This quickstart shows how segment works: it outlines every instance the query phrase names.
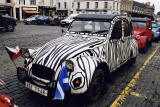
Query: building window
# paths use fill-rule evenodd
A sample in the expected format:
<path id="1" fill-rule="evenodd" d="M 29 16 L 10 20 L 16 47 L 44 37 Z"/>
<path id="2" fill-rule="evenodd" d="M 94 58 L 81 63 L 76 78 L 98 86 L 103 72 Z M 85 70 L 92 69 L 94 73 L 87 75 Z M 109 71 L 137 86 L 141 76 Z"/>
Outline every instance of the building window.
<path id="1" fill-rule="evenodd" d="M 77 3 L 77 8 L 80 9 L 80 2 Z"/>
<path id="2" fill-rule="evenodd" d="M 64 7 L 66 10 L 67 6 L 67 2 L 64 2 Z"/>
<path id="3" fill-rule="evenodd" d="M 105 2 L 104 4 L 104 8 L 108 8 L 108 2 Z"/>
<path id="4" fill-rule="evenodd" d="M 36 5 L 36 0 L 30 0 L 30 5 Z"/>
<path id="5" fill-rule="evenodd" d="M 44 5 L 44 0 L 41 0 L 41 4 Z"/>
<path id="6" fill-rule="evenodd" d="M 119 3 L 117 3 L 117 11 L 119 8 Z"/>
<path id="7" fill-rule="evenodd" d="M 98 2 L 95 2 L 95 8 L 98 8 Z"/>
<path id="8" fill-rule="evenodd" d="M 72 8 L 74 8 L 74 3 L 72 3 Z"/>
<path id="9" fill-rule="evenodd" d="M 53 6 L 53 0 L 50 0 L 50 5 Z"/>
<path id="10" fill-rule="evenodd" d="M 11 3 L 11 0 L 6 0 L 6 3 Z"/>
<path id="11" fill-rule="evenodd" d="M 19 0 L 19 4 L 25 5 L 25 0 Z"/>
<path id="12" fill-rule="evenodd" d="M 115 8 L 115 3 L 113 1 L 113 11 Z"/>
<path id="13" fill-rule="evenodd" d="M 58 8 L 60 8 L 60 1 L 58 4 Z"/>
<path id="14" fill-rule="evenodd" d="M 87 6 L 85 7 L 89 8 L 89 2 L 87 2 Z"/>

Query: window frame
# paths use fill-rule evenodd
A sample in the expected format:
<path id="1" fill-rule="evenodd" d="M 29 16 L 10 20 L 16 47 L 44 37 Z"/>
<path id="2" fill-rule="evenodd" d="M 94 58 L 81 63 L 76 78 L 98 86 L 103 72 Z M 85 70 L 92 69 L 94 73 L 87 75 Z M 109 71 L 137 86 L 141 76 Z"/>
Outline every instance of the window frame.
<path id="1" fill-rule="evenodd" d="M 110 40 L 118 40 L 121 39 L 123 37 L 123 34 L 122 33 L 123 31 L 122 31 L 122 20 L 118 20 L 114 25 L 113 29 L 112 29 L 111 37 L 110 37 Z M 121 27 L 119 28 L 117 27 L 117 29 L 116 29 L 117 31 L 114 31 L 116 24 L 119 23 L 120 21 Z M 120 32 L 121 32 L 120 38 L 118 34 L 119 34 L 119 32 L 117 33 L 118 30 L 121 28 L 121 31 Z M 115 35 L 112 34 L 115 33 Z M 116 32 L 116 33 L 115 33 Z M 117 34 L 117 35 L 116 34 Z M 118 36 L 117 35 L 118 35 Z"/>
<path id="2" fill-rule="evenodd" d="M 95 2 L 95 8 L 98 9 L 99 8 L 98 3 L 99 2 Z"/>
<path id="3" fill-rule="evenodd" d="M 124 36 L 125 37 L 131 36 L 133 32 L 133 28 L 131 22 L 130 24 L 127 20 L 123 20 L 123 24 Z M 126 31 L 125 28 L 125 23 L 129 24 L 128 25 L 128 29 Z M 128 31 L 129 31 L 129 32 L 128 33 Z M 126 34 L 127 33 L 129 34 Z"/>
<path id="4" fill-rule="evenodd" d="M 64 8 L 67 9 L 67 2 L 64 2 Z"/>
<path id="5" fill-rule="evenodd" d="M 90 5 L 89 7 L 90 3 L 88 2 L 86 2 L 86 9 L 87 7 L 89 10 Z"/>
<path id="6" fill-rule="evenodd" d="M 104 8 L 108 8 L 108 2 L 104 2 Z"/>

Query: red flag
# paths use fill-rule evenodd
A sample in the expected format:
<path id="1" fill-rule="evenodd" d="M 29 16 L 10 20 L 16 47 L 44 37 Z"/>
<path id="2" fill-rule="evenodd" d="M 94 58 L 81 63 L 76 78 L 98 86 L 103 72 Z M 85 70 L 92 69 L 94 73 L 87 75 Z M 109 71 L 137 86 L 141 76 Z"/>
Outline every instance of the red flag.
<path id="1" fill-rule="evenodd" d="M 20 56 L 21 56 L 21 49 L 18 47 L 15 48 L 5 47 L 6 50 L 12 61 L 13 61 Z"/>

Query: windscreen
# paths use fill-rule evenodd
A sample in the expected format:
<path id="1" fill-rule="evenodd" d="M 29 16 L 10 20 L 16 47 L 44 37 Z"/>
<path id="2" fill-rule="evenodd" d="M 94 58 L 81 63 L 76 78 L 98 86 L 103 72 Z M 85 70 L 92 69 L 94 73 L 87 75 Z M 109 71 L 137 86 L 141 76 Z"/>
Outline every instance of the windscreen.
<path id="1" fill-rule="evenodd" d="M 109 22 L 97 21 L 73 21 L 73 22 L 69 28 L 69 31 L 72 32 L 86 33 L 97 34 L 107 34 L 110 27 L 110 23 Z"/>
<path id="2" fill-rule="evenodd" d="M 142 28 L 146 28 L 146 23 L 144 22 L 132 22 L 133 27 Z"/>

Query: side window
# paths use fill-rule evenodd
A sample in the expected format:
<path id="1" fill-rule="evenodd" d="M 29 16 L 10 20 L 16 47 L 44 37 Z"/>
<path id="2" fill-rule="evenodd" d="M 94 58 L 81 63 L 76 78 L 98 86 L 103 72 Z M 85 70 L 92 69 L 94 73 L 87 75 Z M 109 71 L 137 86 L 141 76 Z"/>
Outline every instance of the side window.
<path id="1" fill-rule="evenodd" d="M 111 38 L 109 39 L 120 39 L 122 36 L 122 21 L 120 20 L 117 22 L 116 22 L 113 28 L 112 35 L 111 33 Z"/>
<path id="2" fill-rule="evenodd" d="M 129 36 L 132 34 L 132 28 L 131 24 L 130 24 L 126 21 L 123 22 L 124 26 L 124 37 Z"/>

